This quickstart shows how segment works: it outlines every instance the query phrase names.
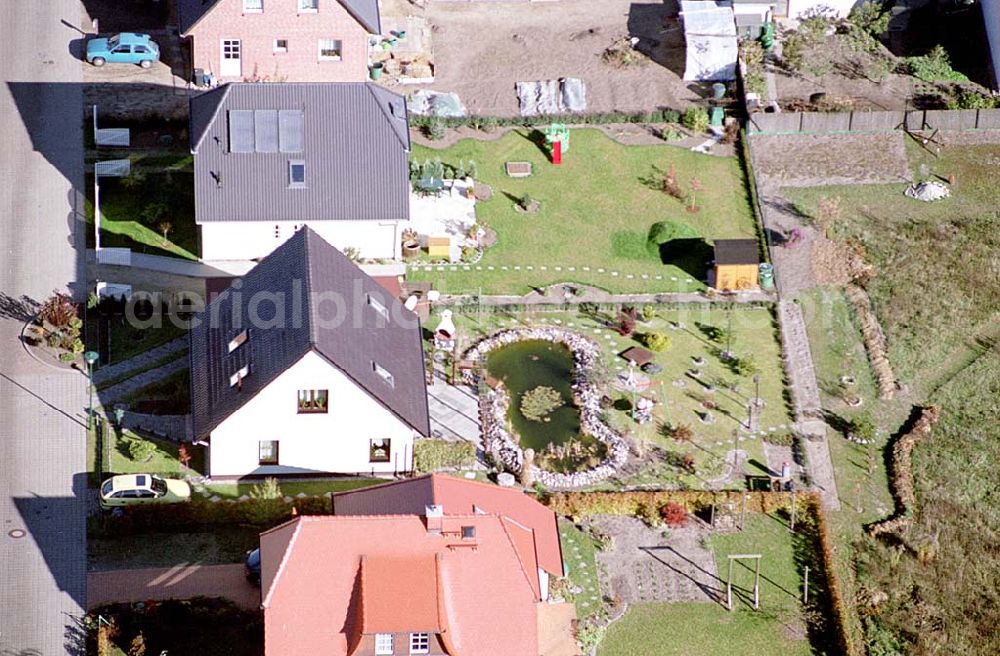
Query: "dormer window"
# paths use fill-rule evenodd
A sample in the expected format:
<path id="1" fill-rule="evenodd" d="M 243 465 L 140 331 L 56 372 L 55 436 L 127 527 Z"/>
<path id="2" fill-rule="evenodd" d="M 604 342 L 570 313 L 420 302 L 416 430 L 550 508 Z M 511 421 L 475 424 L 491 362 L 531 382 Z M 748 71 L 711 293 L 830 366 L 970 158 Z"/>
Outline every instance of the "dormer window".
<path id="1" fill-rule="evenodd" d="M 241 346 L 244 342 L 245 343 L 248 337 L 248 330 L 242 330 L 239 334 L 230 341 L 228 345 L 228 353 L 231 353 Z"/>
<path id="2" fill-rule="evenodd" d="M 410 637 L 409 654 L 429 654 L 429 633 L 411 633 Z"/>
<path id="3" fill-rule="evenodd" d="M 245 365 L 230 377 L 230 386 L 235 387 L 242 388 L 242 380 L 248 376 L 250 372 L 250 365 Z"/>
<path id="4" fill-rule="evenodd" d="M 373 371 L 386 383 L 391 387 L 394 387 L 394 379 L 392 374 L 386 369 L 377 363 L 373 361 L 372 363 Z"/>
<path id="5" fill-rule="evenodd" d="M 294 188 L 306 188 L 305 169 L 305 162 L 301 160 L 289 160 L 289 187 Z"/>
<path id="6" fill-rule="evenodd" d="M 380 300 L 369 294 L 367 297 L 367 303 L 380 315 L 386 320 L 388 321 L 389 317 L 388 309 Z"/>

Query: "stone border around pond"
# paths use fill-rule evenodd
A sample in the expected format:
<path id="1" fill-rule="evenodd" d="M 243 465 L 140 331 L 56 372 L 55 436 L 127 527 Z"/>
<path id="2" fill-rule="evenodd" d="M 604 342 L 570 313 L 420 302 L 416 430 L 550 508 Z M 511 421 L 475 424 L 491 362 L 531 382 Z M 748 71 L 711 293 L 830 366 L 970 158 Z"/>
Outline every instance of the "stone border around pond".
<path id="1" fill-rule="evenodd" d="M 573 331 L 552 327 L 539 328 L 519 328 L 500 331 L 482 339 L 464 353 L 464 360 L 479 361 L 493 350 L 521 341 L 538 340 L 562 344 L 572 352 L 575 367 L 572 389 L 579 407 L 581 431 L 605 443 L 608 448 L 607 457 L 597 466 L 591 469 L 567 474 L 547 471 L 532 464 L 533 479 L 548 488 L 575 488 L 599 482 L 615 474 L 626 461 L 629 449 L 625 439 L 601 420 L 600 400 L 603 394 L 590 379 L 590 375 L 601 356 L 600 348 L 595 342 Z M 506 417 L 511 397 L 502 389 L 491 389 L 480 395 L 480 409 L 484 449 L 508 470 L 519 473 L 523 464 L 523 451 L 514 437 L 507 429 Z M 476 385 L 475 373 L 467 370 L 464 375 L 470 384 Z"/>

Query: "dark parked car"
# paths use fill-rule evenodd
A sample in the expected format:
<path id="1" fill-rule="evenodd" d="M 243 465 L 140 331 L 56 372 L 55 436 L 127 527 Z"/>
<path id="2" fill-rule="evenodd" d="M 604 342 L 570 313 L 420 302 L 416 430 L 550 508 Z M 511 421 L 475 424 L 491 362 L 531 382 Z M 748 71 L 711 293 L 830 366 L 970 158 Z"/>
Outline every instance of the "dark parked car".
<path id="1" fill-rule="evenodd" d="M 245 574 L 248 581 L 257 586 L 261 585 L 261 560 L 260 549 L 258 548 L 247 552 L 246 558 L 244 563 L 245 569 Z"/>

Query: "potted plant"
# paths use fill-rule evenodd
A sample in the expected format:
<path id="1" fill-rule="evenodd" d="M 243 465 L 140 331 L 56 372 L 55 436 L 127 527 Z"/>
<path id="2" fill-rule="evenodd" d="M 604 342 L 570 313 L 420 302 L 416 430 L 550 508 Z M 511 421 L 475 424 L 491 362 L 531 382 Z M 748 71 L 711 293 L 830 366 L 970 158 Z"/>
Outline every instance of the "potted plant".
<path id="1" fill-rule="evenodd" d="M 403 229 L 401 236 L 402 242 L 402 252 L 403 258 L 407 260 L 414 259 L 420 255 L 420 245 L 417 232 L 411 228 Z"/>

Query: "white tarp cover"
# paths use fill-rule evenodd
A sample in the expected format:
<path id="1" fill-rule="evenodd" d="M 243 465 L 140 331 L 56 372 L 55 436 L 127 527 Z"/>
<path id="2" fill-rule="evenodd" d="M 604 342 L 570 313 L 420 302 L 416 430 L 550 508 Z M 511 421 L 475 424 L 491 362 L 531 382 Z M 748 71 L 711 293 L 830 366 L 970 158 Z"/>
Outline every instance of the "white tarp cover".
<path id="1" fill-rule="evenodd" d="M 737 36 L 733 9 L 729 2 L 715 2 L 708 0 L 681 0 L 681 13 L 686 37 L 686 65 L 683 79 L 689 81 L 734 81 L 738 51 Z"/>
<path id="2" fill-rule="evenodd" d="M 533 81 L 516 83 L 516 90 L 518 97 L 521 115 L 526 116 L 561 114 L 575 112 L 581 112 L 586 110 L 586 92 L 585 85 L 582 80 L 575 78 L 561 78 L 556 80 Z"/>
<path id="3" fill-rule="evenodd" d="M 951 191 L 944 185 L 935 181 L 921 182 L 910 186 L 903 192 L 907 196 L 922 201 L 929 202 L 949 197 Z"/>
<path id="4" fill-rule="evenodd" d="M 444 93 L 427 90 L 418 90 L 408 98 L 408 111 L 418 115 L 426 115 L 442 117 L 466 117 L 466 110 L 456 93 Z"/>

